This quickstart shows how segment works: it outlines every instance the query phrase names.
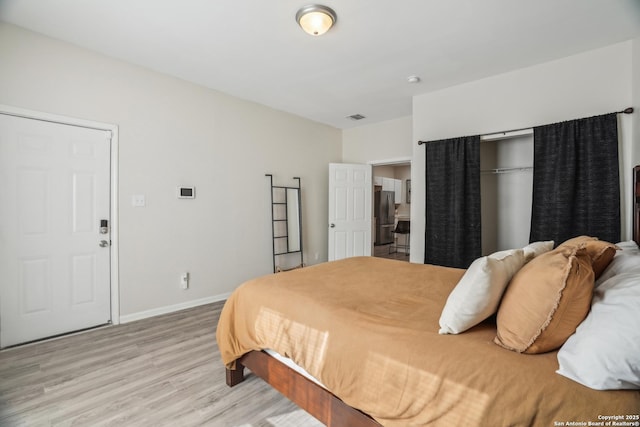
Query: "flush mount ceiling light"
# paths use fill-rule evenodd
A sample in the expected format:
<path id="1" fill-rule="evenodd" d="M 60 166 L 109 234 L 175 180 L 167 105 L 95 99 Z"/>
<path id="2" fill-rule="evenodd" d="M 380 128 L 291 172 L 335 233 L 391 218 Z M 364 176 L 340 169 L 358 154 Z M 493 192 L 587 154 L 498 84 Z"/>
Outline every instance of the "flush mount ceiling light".
<path id="1" fill-rule="evenodd" d="M 314 4 L 302 7 L 296 14 L 296 20 L 302 29 L 310 35 L 317 36 L 324 34 L 334 25 L 337 19 L 337 15 L 331 8 L 321 5 Z"/>

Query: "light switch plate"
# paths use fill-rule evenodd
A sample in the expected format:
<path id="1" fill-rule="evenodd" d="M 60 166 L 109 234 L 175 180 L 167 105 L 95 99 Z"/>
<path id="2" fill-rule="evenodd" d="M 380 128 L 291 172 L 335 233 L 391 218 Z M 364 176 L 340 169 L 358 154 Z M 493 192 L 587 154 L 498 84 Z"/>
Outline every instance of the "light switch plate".
<path id="1" fill-rule="evenodd" d="M 146 205 L 145 196 L 146 195 L 133 195 L 132 198 L 132 206 L 137 207 L 143 207 Z"/>

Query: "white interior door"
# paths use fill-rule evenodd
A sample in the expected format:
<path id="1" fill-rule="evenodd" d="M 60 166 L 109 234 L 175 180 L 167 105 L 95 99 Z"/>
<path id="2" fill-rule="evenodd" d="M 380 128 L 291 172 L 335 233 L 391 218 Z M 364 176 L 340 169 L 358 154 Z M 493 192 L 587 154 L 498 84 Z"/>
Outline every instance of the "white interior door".
<path id="1" fill-rule="evenodd" d="M 371 165 L 351 164 L 343 164 L 331 163 L 329 167 L 329 227 L 328 246 L 329 250 L 328 257 L 329 261 L 356 256 L 370 256 L 372 249 L 372 169 Z"/>
<path id="2" fill-rule="evenodd" d="M 107 220 L 110 226 L 110 132 L 106 131 L 0 114 L 0 272 L 0 347 L 4 347 L 108 323 L 110 318 L 110 233 L 101 234 L 100 221 Z"/>

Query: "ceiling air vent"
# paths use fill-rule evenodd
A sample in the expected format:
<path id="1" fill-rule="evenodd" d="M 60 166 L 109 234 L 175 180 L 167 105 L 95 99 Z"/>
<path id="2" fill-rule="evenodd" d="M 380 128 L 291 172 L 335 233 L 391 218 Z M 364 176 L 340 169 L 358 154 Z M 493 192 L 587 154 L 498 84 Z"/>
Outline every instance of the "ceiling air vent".
<path id="1" fill-rule="evenodd" d="M 365 118 L 366 117 L 360 114 L 355 114 L 353 115 L 347 116 L 346 118 L 350 119 L 355 121 L 360 120 Z"/>

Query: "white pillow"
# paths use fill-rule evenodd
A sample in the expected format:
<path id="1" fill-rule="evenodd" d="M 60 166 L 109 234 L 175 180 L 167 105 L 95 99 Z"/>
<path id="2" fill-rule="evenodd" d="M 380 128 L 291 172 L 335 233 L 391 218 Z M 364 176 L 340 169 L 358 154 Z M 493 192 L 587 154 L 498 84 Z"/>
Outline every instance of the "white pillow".
<path id="1" fill-rule="evenodd" d="M 635 241 L 631 240 L 630 241 L 626 241 L 620 242 L 616 244 L 622 251 L 629 251 L 637 253 L 639 253 L 639 249 L 638 245 Z"/>
<path id="2" fill-rule="evenodd" d="M 640 268 L 640 251 L 637 244 L 633 241 L 628 241 L 615 244 L 622 250 L 617 251 L 614 257 L 606 269 L 602 273 L 600 277 L 596 280 L 595 285 L 597 287 L 616 275 L 625 272 L 629 272 L 638 268 Z"/>
<path id="3" fill-rule="evenodd" d="M 640 315 L 640 269 L 634 272 L 620 273 L 601 284 L 595 291 L 591 311 L 575 332 L 558 351 L 559 370 L 556 372 L 593 389 L 601 390 L 616 389 L 640 389 Z"/>
<path id="4" fill-rule="evenodd" d="M 523 249 L 513 249 L 498 252 L 475 260 L 470 266 L 449 296 L 443 310 L 439 321 L 440 329 L 439 334 L 459 334 L 481 322 L 496 312 L 504 291 L 510 280 L 525 263 L 524 253 Z"/>
<path id="5" fill-rule="evenodd" d="M 549 241 L 540 241 L 531 243 L 523 248 L 525 260 L 525 263 L 530 261 L 537 256 L 549 251 L 551 251 L 554 247 L 554 241 L 553 240 Z"/>

